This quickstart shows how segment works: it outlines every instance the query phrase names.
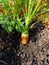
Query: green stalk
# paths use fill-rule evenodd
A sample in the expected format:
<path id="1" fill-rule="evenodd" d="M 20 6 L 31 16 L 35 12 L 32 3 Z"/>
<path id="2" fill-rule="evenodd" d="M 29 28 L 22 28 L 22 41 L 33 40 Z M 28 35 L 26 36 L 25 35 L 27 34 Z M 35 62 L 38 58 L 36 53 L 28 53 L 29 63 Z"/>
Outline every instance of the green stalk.
<path id="1" fill-rule="evenodd" d="M 29 0 L 28 11 L 28 12 L 29 17 L 31 13 L 35 2 L 35 0 Z"/>
<path id="2" fill-rule="evenodd" d="M 25 20 L 26 24 L 25 26 L 27 30 L 28 28 L 28 26 L 32 19 L 34 17 L 37 12 L 36 12 L 42 0 L 38 0 L 37 4 L 34 10 L 33 11 L 31 16 L 27 16 Z M 30 4 L 29 7 L 27 8 L 30 8 Z M 28 1 L 30 2 L 32 0 Z M 34 1 L 33 0 L 33 2 L 34 2 Z M 30 13 L 30 12 L 29 11 L 29 13 Z"/>
<path id="3" fill-rule="evenodd" d="M 30 18 L 31 21 L 32 19 L 36 13 L 37 10 L 42 0 L 38 0 L 37 4 Z"/>
<path id="4" fill-rule="evenodd" d="M 28 7 L 28 13 L 26 17 L 25 18 L 25 28 L 28 30 L 29 18 L 31 14 L 35 1 L 36 0 L 29 0 Z"/>

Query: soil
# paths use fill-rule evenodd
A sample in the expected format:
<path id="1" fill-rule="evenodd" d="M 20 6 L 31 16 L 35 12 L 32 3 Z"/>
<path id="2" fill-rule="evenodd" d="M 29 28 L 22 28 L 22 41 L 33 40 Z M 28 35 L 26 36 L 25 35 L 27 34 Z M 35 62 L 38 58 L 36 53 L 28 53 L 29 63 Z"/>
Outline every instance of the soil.
<path id="1" fill-rule="evenodd" d="M 36 24 L 36 26 L 33 26 L 35 27 L 29 30 L 30 37 L 29 41 L 27 45 L 24 45 L 20 43 L 20 33 L 14 30 L 13 31 L 12 33 L 7 33 L 1 26 L 0 24 L 0 65 L 49 65 L 49 29 L 44 27 L 43 25 L 39 23 L 40 24 Z"/>

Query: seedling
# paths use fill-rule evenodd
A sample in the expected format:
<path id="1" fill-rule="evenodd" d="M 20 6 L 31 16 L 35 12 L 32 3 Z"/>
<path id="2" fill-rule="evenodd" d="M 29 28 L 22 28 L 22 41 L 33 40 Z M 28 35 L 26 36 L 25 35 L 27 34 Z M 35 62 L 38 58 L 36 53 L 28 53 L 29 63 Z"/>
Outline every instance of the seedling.
<path id="1" fill-rule="evenodd" d="M 4 5 L 2 5 L 4 12 L 5 13 L 2 12 L 0 16 L 0 19 L 3 29 L 4 27 L 7 32 L 12 32 L 12 30 L 16 29 L 17 31 L 21 33 L 21 43 L 23 44 L 27 44 L 28 42 L 29 36 L 29 32 L 28 32 L 31 25 L 30 26 L 31 21 L 32 23 L 33 21 L 38 14 L 41 13 L 42 9 L 40 9 L 44 6 L 42 5 L 41 7 L 41 4 L 42 0 L 2 0 L 2 4 Z M 36 23 L 33 23 L 33 27 L 34 25 Z M 45 9 L 46 11 L 48 10 L 46 9 Z"/>

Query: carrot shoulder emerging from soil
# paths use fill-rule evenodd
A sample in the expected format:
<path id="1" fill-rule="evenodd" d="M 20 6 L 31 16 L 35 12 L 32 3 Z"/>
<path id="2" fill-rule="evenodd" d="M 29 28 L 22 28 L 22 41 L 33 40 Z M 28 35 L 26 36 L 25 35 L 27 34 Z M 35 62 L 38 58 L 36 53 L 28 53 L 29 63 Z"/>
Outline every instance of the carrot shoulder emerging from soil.
<path id="1" fill-rule="evenodd" d="M 22 34 L 21 37 L 21 43 L 25 45 L 28 43 L 29 38 L 29 34 Z"/>

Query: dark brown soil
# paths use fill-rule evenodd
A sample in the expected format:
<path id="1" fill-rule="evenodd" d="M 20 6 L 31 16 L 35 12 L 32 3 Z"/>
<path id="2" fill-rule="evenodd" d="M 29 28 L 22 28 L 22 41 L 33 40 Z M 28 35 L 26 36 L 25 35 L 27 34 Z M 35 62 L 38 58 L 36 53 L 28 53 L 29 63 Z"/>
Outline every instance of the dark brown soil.
<path id="1" fill-rule="evenodd" d="M 12 33 L 8 34 L 1 26 L 0 24 L 0 65 L 49 65 L 49 29 L 47 28 L 43 28 L 45 27 L 41 24 L 38 25 L 38 23 L 35 27 L 29 30 L 30 35 L 30 39 L 28 44 L 26 45 L 22 45 L 20 42 L 20 33 L 18 33 L 18 32 L 14 30 Z"/>

